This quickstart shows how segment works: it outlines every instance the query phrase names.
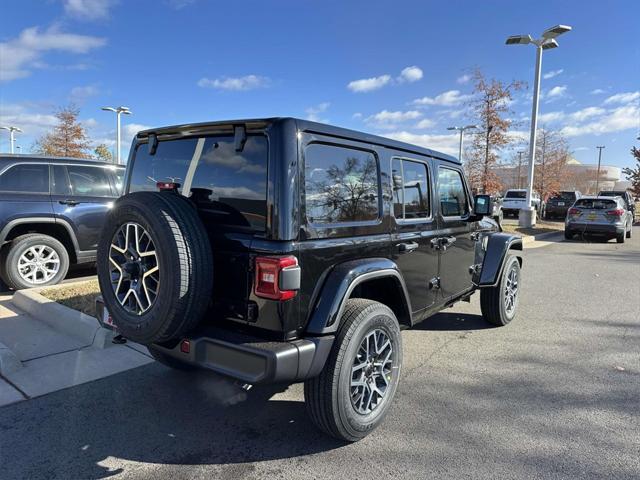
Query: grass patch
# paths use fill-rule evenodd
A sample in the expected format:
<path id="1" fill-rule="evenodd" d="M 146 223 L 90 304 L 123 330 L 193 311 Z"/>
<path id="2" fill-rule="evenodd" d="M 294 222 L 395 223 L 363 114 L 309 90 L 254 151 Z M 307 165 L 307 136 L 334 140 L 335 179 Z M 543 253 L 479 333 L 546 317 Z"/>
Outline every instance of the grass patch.
<path id="1" fill-rule="evenodd" d="M 95 316 L 95 299 L 100 293 L 97 279 L 90 280 L 43 290 L 39 292 L 43 296 L 58 303 L 91 316 Z"/>
<path id="2" fill-rule="evenodd" d="M 550 222 L 542 220 L 537 220 L 535 227 L 527 228 L 516 225 L 502 225 L 504 231 L 511 233 L 514 233 L 522 235 L 537 235 L 545 233 L 550 233 L 555 232 L 564 231 L 564 222 Z"/>

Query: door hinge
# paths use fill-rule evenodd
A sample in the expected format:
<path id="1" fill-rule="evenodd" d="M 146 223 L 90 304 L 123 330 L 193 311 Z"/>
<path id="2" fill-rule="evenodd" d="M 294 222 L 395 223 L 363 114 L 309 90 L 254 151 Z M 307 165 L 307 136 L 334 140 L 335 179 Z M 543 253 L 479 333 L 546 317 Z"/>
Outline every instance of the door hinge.
<path id="1" fill-rule="evenodd" d="M 470 234 L 470 238 L 472 241 L 476 241 L 479 240 L 480 236 L 480 233 L 478 232 L 473 232 Z"/>
<path id="2" fill-rule="evenodd" d="M 428 289 L 431 290 L 437 290 L 441 288 L 440 283 L 440 277 L 435 277 L 428 281 Z"/>
<path id="3" fill-rule="evenodd" d="M 469 274 L 473 275 L 479 273 L 481 269 L 481 264 L 473 264 L 475 265 L 471 265 L 468 270 L 469 272 Z"/>

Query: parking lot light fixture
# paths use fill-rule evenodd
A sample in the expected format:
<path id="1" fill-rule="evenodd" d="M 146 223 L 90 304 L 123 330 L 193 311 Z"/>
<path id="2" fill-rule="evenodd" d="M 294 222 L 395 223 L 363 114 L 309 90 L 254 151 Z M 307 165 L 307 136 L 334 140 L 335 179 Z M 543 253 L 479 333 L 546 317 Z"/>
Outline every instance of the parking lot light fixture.
<path id="1" fill-rule="evenodd" d="M 506 45 L 514 45 L 533 44 L 536 48 L 536 61 L 530 135 L 529 150 L 528 180 L 526 200 L 526 204 L 524 208 L 520 210 L 519 221 L 520 226 L 527 227 L 531 227 L 535 225 L 536 221 L 536 214 L 532 204 L 532 195 L 534 174 L 538 108 L 539 106 L 539 98 L 542 56 L 543 50 L 553 49 L 558 47 L 557 37 L 567 32 L 571 31 L 572 27 L 565 25 L 557 25 L 544 31 L 541 37 L 537 39 L 533 39 L 530 35 L 521 35 L 511 36 L 506 39 Z"/>
<path id="2" fill-rule="evenodd" d="M 123 114 L 127 115 L 131 115 L 132 113 L 128 107 L 124 106 L 120 106 L 118 107 L 102 107 L 101 109 L 105 111 L 110 111 L 116 113 L 116 144 L 115 148 L 116 156 L 116 163 L 121 164 L 120 144 L 121 142 L 121 130 L 120 115 Z"/>
<path id="3" fill-rule="evenodd" d="M 462 153 L 463 139 L 463 135 L 465 130 L 474 129 L 478 128 L 477 125 L 467 125 L 460 127 L 456 126 L 448 127 L 447 130 L 459 131 L 459 155 L 458 159 L 462 162 Z"/>
<path id="4" fill-rule="evenodd" d="M 7 130 L 10 132 L 10 153 L 13 155 L 14 151 L 15 135 L 14 137 L 15 132 L 22 132 L 22 131 L 19 127 L 11 126 L 2 126 L 0 129 Z"/>

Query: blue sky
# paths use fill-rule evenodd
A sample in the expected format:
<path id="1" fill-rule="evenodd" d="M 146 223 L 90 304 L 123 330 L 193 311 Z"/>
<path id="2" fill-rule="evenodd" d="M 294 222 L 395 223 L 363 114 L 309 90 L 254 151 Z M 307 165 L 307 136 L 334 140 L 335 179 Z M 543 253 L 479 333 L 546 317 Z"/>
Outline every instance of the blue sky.
<path id="1" fill-rule="evenodd" d="M 557 23 L 572 25 L 573 31 L 559 38 L 560 48 L 544 53 L 541 110 L 542 124 L 564 131 L 576 158 L 586 164 L 597 160 L 596 145 L 606 145 L 602 163 L 629 167 L 633 162 L 629 150 L 640 133 L 640 45 L 637 20 L 640 16 L 640 1 L 433 2 L 421 1 L 267 1 L 219 2 L 200 0 L 3 0 L 0 21 L 0 125 L 17 125 L 24 130 L 17 143 L 27 152 L 34 139 L 53 123 L 52 113 L 57 106 L 73 102 L 81 108 L 81 118 L 94 141 L 113 145 L 115 116 L 99 110 L 102 105 L 128 105 L 135 115 L 123 118 L 123 155 L 135 131 L 151 126 L 235 118 L 285 115 L 305 117 L 397 138 L 457 154 L 457 138 L 445 128 L 465 122 L 464 103 L 472 88 L 466 76 L 477 66 L 488 76 L 506 81 L 521 79 L 532 85 L 535 51 L 532 46 L 504 46 L 506 36 L 522 33 L 538 34 Z M 521 124 L 514 129 L 514 138 L 528 138 L 531 89 L 516 96 L 512 106 Z M 0 132 L 0 151 L 8 151 L 8 132 Z"/>

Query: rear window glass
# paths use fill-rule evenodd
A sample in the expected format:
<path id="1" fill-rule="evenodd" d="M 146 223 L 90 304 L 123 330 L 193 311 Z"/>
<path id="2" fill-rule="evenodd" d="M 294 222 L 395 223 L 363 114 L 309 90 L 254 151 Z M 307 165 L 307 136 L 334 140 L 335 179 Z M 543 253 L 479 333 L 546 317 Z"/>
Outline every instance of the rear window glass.
<path id="1" fill-rule="evenodd" d="M 142 191 L 157 191 L 156 181 L 172 181 L 180 184 L 178 191 L 193 200 L 198 207 L 201 215 L 214 223 L 260 231 L 266 228 L 266 213 L 268 146 L 267 138 L 262 135 L 249 135 L 242 152 L 235 152 L 234 136 L 216 136 L 165 141 L 160 141 L 155 155 L 149 155 L 147 144 L 142 144 L 136 149 L 129 188 L 129 192 Z"/>
<path id="2" fill-rule="evenodd" d="M 526 199 L 526 191 L 508 191 L 505 197 L 506 198 Z"/>
<path id="3" fill-rule="evenodd" d="M 552 199 L 562 200 L 571 201 L 575 200 L 576 196 L 575 193 L 571 192 L 560 192 L 554 195 L 553 195 Z"/>
<path id="4" fill-rule="evenodd" d="M 0 176 L 0 190 L 5 191 L 25 193 L 49 193 L 49 166 L 42 164 L 19 164 L 11 167 Z"/>
<path id="5" fill-rule="evenodd" d="M 575 203 L 575 207 L 586 209 L 608 209 L 617 207 L 617 202 L 613 200 L 588 199 L 587 199 L 580 199 Z"/>
<path id="6" fill-rule="evenodd" d="M 307 220 L 311 223 L 333 223 L 376 220 L 379 216 L 378 186 L 378 164 L 373 153 L 361 150 L 324 144 L 311 144 L 305 150 L 305 203 Z"/>

